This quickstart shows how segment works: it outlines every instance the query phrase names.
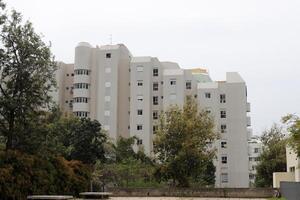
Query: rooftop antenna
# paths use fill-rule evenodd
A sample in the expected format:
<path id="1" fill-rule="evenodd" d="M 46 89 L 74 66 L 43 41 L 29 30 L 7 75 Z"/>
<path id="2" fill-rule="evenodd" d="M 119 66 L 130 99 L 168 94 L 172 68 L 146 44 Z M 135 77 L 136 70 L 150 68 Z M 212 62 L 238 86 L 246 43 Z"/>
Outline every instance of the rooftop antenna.
<path id="1" fill-rule="evenodd" d="M 110 34 L 110 45 L 112 45 L 112 34 Z"/>

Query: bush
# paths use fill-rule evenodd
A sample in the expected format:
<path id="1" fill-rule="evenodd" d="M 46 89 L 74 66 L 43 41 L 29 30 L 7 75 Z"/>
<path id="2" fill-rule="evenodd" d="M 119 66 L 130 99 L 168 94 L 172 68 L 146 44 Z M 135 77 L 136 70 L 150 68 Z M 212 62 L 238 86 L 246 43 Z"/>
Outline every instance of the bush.
<path id="1" fill-rule="evenodd" d="M 27 195 L 38 194 L 65 194 L 78 195 L 79 192 L 87 190 L 89 185 L 90 175 L 90 168 L 79 161 L 73 161 L 75 160 L 68 161 L 61 157 L 56 157 L 46 160 L 33 155 L 22 153 L 18 151 L 0 151 L 0 199 L 4 200 L 25 199 Z"/>

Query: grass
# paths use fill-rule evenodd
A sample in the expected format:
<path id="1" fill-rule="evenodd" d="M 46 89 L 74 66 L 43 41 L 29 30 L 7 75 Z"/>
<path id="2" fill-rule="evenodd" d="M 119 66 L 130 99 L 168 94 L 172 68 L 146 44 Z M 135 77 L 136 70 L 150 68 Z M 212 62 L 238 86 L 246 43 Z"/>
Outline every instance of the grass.
<path id="1" fill-rule="evenodd" d="M 270 198 L 267 200 L 286 200 L 286 199 L 282 197 L 280 198 L 272 197 L 274 198 Z"/>

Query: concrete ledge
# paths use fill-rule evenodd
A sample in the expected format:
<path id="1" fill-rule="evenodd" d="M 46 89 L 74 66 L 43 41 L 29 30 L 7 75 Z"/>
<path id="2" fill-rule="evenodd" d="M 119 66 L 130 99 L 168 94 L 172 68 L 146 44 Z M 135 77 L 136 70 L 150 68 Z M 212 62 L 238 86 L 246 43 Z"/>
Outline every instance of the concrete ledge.
<path id="1" fill-rule="evenodd" d="M 274 189 L 270 188 L 109 188 L 108 191 L 113 193 L 113 197 L 148 197 L 146 196 L 156 197 L 205 197 L 238 198 L 267 198 L 272 197 L 274 193 Z"/>

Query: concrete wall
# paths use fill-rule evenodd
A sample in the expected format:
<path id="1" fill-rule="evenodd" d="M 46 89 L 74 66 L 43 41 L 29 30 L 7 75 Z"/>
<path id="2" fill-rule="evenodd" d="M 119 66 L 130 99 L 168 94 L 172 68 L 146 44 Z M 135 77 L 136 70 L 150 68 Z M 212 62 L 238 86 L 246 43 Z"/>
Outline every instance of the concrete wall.
<path id="1" fill-rule="evenodd" d="M 295 174 L 292 172 L 277 172 L 273 173 L 273 188 L 279 188 L 280 186 L 280 182 L 285 181 L 293 181 L 291 182 L 295 181 Z"/>
<path id="2" fill-rule="evenodd" d="M 185 189 L 179 188 L 137 188 L 133 189 L 125 188 L 109 188 L 108 191 L 113 193 L 113 196 L 126 197 L 145 197 L 149 196 L 156 197 L 161 197 L 165 196 L 172 197 L 218 197 L 239 198 L 268 198 L 273 196 L 274 192 L 273 188 L 194 188 L 189 188 Z"/>

